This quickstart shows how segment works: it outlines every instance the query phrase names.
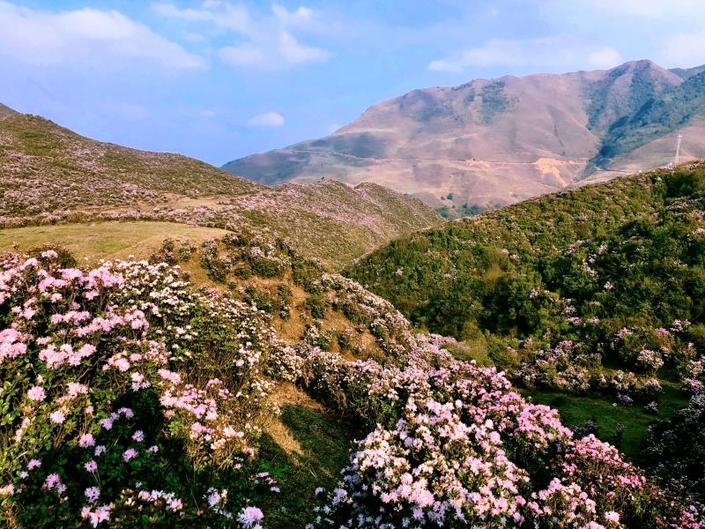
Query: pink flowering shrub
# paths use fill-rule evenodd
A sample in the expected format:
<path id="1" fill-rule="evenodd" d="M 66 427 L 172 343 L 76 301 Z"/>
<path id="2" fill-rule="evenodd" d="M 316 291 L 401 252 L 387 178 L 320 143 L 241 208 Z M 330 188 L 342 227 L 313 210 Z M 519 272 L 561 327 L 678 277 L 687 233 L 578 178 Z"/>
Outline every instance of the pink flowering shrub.
<path id="1" fill-rule="evenodd" d="M 248 500 L 262 481 L 249 469 L 259 433 L 258 416 L 267 410 L 265 402 L 271 383 L 261 372 L 269 353 L 271 333 L 263 316 L 253 308 L 219 295 L 193 292 L 179 279 L 178 270 L 163 265 L 121 262 L 86 271 L 58 266 L 55 253 L 46 252 L 36 259 L 7 254 L 0 265 L 0 315 L 6 328 L 0 331 L 0 407 L 3 411 L 0 436 L 3 448 L 0 457 L 0 521 L 27 527 L 93 526 L 132 527 L 150 519 L 150 526 L 209 526 L 254 527 L 259 523 Z"/>
<path id="2" fill-rule="evenodd" d="M 453 527 L 502 527 L 599 529 L 643 526 L 648 520 L 652 527 L 675 528 L 688 509 L 671 501 L 634 466 L 624 461 L 615 448 L 591 436 L 577 440 L 561 423 L 555 410 L 532 404 L 513 391 L 502 373 L 470 363 L 453 361 L 448 356 L 434 349 L 434 344 L 418 336 L 412 361 L 400 366 L 382 366 L 373 361 L 346 361 L 335 355 L 317 350 L 289 348 L 278 354 L 297 357 L 283 361 L 295 372 L 291 375 L 320 398 L 341 411 L 366 420 L 375 429 L 358 444 L 336 490 L 322 496 L 312 527 L 339 528 Z"/>

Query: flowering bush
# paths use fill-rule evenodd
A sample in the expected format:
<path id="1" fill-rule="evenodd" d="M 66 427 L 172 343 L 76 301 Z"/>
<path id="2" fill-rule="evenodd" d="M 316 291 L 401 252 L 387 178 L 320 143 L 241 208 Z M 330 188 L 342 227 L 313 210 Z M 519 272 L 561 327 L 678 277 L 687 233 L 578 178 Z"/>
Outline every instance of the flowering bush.
<path id="1" fill-rule="evenodd" d="M 80 521 L 89 526 L 105 525 L 131 527 L 149 521 L 150 525 L 191 527 L 195 524 L 253 527 L 260 522 L 247 499 L 258 486 L 258 479 L 247 471 L 258 434 L 257 417 L 264 411 L 269 382 L 262 376 L 261 365 L 266 360 L 271 336 L 260 312 L 225 297 L 193 293 L 178 277 L 178 270 L 157 264 L 119 262 L 88 271 L 58 266 L 56 252 L 45 251 L 38 259 L 7 255 L 0 264 L 0 314 L 6 327 L 0 334 L 1 425 L 0 480 L 3 484 L 1 516 L 5 523 L 41 527 L 75 526 Z M 220 483 L 237 486 L 231 495 Z"/>
<path id="2" fill-rule="evenodd" d="M 276 338 L 267 313 L 212 290 L 194 291 L 181 277 L 177 266 L 119 261 L 87 271 L 60 266 L 51 250 L 33 259 L 8 254 L 0 264 L 0 362 L 2 423 L 0 427 L 0 496 L 2 521 L 16 527 L 225 527 L 259 529 L 267 523 L 254 500 L 276 487 L 269 475 L 261 473 L 255 462 L 262 415 L 270 414 L 269 395 L 275 381 L 294 382 L 336 412 L 367 426 L 335 490 L 320 493 L 320 503 L 314 510 L 314 528 L 483 527 L 610 529 L 642 526 L 703 528 L 699 508 L 671 501 L 612 447 L 590 436 L 578 440 L 563 426 L 555 410 L 526 401 L 497 369 L 455 360 L 446 349 L 458 344 L 441 336 L 417 334 L 393 306 L 352 281 L 330 273 L 306 283 L 308 290 L 368 329 L 382 354 L 379 359 L 353 360 L 321 348 L 325 334 L 316 326 L 317 339 L 288 342 Z M 566 354 L 580 348 L 569 342 L 559 344 L 557 353 Z"/>

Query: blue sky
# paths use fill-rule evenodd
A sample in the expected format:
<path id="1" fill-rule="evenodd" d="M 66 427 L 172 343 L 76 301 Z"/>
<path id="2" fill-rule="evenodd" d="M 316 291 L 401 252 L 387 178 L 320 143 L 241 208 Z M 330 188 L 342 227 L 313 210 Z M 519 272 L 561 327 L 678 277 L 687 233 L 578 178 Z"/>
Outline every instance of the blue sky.
<path id="1" fill-rule="evenodd" d="M 324 135 L 358 116 L 369 105 L 419 87 L 459 84 L 478 77 L 607 68 L 631 59 L 650 58 L 667 67 L 705 64 L 705 0 L 405 0 L 340 0 L 262 1 L 212 0 L 102 1 L 72 0 L 0 2 L 0 101 L 20 111 L 41 114 L 85 135 L 138 148 L 179 152 L 219 165 L 241 156 Z"/>

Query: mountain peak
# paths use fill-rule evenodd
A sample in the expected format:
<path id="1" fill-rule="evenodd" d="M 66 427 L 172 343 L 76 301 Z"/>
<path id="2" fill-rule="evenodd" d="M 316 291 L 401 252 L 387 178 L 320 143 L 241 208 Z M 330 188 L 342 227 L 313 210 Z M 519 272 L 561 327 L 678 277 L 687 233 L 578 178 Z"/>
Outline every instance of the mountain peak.
<path id="1" fill-rule="evenodd" d="M 597 172 L 602 176 L 619 176 L 624 172 L 663 166 L 672 160 L 674 142 L 670 136 L 693 123 L 694 129 L 685 134 L 682 152 L 693 158 L 705 155 L 705 123 L 698 122 L 700 100 L 691 96 L 700 88 L 692 81 L 684 98 L 687 72 L 670 71 L 647 59 L 630 61 L 608 70 L 477 79 L 454 87 L 431 87 L 415 90 L 369 107 L 356 119 L 329 136 L 234 161 L 223 167 L 227 170 L 265 183 L 312 180 L 326 176 L 354 185 L 367 180 L 416 196 L 435 207 L 461 212 L 472 206 L 490 207 L 515 202 L 570 186 Z M 686 101 L 687 112 L 667 110 L 678 102 Z M 644 117 L 637 123 L 624 127 L 635 115 Z M 615 136 L 614 130 L 624 131 L 627 141 Z M 660 112 L 646 112 L 654 104 Z"/>

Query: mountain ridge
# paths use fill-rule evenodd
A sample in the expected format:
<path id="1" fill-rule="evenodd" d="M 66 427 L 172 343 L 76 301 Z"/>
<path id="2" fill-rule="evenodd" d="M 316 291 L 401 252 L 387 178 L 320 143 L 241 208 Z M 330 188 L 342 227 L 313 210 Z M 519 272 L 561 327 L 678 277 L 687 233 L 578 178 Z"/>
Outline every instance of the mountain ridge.
<path id="1" fill-rule="evenodd" d="M 705 152 L 705 144 L 696 112 L 685 113 L 678 107 L 680 86 L 698 86 L 702 68 L 668 70 L 649 60 L 635 60 L 607 70 L 581 71 L 562 74 L 532 74 L 521 77 L 508 75 L 493 79 L 475 79 L 457 86 L 421 88 L 370 106 L 355 120 L 323 138 L 305 141 L 277 150 L 254 154 L 225 164 L 224 169 L 267 184 L 330 177 L 354 184 L 364 179 L 415 195 L 434 207 L 446 206 L 457 211 L 464 205 L 491 207 L 511 203 L 565 188 L 582 182 L 665 165 L 674 158 L 676 129 L 694 124 L 696 129 L 683 136 L 682 159 L 696 158 Z M 658 130 L 648 120 L 630 121 L 656 100 L 667 109 L 649 119 L 672 119 Z M 660 141 L 666 137 L 671 144 L 667 147 Z M 615 130 L 624 134 L 615 141 Z"/>
<path id="2" fill-rule="evenodd" d="M 297 249 L 334 267 L 339 267 L 390 239 L 440 222 L 440 218 L 429 208 L 416 199 L 381 187 L 369 192 L 373 184 L 354 187 L 330 180 L 292 184 L 271 188 L 231 174 L 208 164 L 182 155 L 142 151 L 86 138 L 41 117 L 17 113 L 6 107 L 0 107 L 0 227 L 92 221 L 130 220 L 175 221 L 209 227 L 249 226 L 270 230 L 285 239 Z"/>

